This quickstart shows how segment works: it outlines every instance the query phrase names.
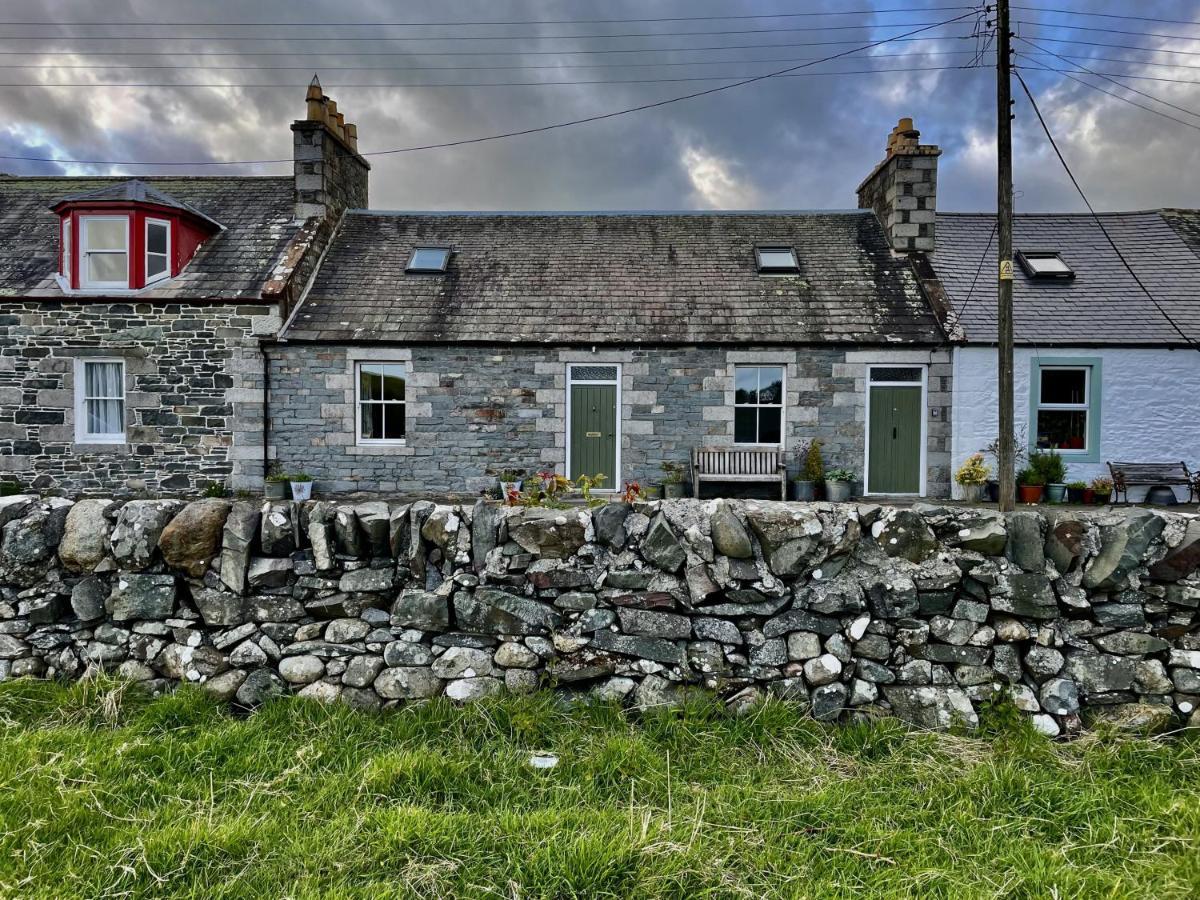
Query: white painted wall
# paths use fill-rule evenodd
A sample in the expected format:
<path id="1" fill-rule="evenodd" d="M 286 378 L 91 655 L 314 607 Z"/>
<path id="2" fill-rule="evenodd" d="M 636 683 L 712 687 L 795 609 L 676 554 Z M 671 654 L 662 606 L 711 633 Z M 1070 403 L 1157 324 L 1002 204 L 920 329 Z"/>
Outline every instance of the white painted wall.
<path id="1" fill-rule="evenodd" d="M 1096 476 L 1108 476 L 1107 460 L 1158 462 L 1184 461 L 1193 472 L 1200 466 L 1200 352 L 1192 350 L 1106 348 L 1048 348 L 1039 350 L 1018 347 L 1015 352 L 1014 374 L 1015 414 L 1018 433 L 1030 434 L 1030 378 L 1034 357 L 1086 357 L 1102 359 L 1100 462 L 1069 463 L 1068 480 L 1089 481 Z M 967 458 L 993 441 L 998 433 L 997 390 L 997 350 L 985 347 L 956 347 L 953 362 L 952 472 Z M 1144 488 L 1130 488 L 1131 501 L 1144 497 Z M 1187 500 L 1187 490 L 1175 489 L 1181 500 Z"/>

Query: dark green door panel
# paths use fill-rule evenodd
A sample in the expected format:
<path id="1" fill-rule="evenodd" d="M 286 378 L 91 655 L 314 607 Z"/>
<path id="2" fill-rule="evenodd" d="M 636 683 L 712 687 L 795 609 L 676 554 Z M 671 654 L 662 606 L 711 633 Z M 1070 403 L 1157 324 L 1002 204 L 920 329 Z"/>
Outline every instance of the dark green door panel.
<path id="1" fill-rule="evenodd" d="M 613 488 L 619 476 L 616 469 L 617 412 L 616 407 L 616 385 L 575 384 L 571 389 L 570 478 L 575 479 L 582 475 L 595 476 L 603 473 L 607 478 L 604 487 Z"/>
<path id="2" fill-rule="evenodd" d="M 870 389 L 869 416 L 870 420 L 868 492 L 886 494 L 916 494 L 920 492 L 921 470 L 921 435 L 922 415 L 921 402 L 922 390 L 920 386 L 877 386 Z"/>

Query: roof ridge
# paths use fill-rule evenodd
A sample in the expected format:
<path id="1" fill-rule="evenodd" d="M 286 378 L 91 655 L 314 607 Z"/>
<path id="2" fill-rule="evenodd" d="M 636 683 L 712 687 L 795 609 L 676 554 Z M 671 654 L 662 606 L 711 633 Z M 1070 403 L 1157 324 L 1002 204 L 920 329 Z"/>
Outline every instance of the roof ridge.
<path id="1" fill-rule="evenodd" d="M 392 210 L 357 208 L 347 210 L 348 215 L 379 216 L 507 217 L 558 216 L 562 217 L 591 216 L 788 216 L 806 215 L 853 216 L 873 215 L 873 211 L 868 209 L 790 209 L 706 210 L 479 210 Z"/>

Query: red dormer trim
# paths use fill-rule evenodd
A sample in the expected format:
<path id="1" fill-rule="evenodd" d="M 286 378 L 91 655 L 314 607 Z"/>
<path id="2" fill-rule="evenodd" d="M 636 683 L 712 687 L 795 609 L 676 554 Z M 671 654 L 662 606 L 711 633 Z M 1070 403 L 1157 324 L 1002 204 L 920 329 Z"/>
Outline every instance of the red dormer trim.
<path id="1" fill-rule="evenodd" d="M 176 277 L 189 262 L 203 243 L 219 231 L 215 223 L 174 207 L 142 202 L 68 202 L 53 207 L 60 217 L 59 269 L 69 289 L 101 294 L 119 291 L 136 291 L 156 285 L 162 278 L 146 283 L 146 224 L 148 220 L 165 221 L 169 226 L 168 261 L 170 278 Z M 123 287 L 101 288 L 83 285 L 83 220 L 91 216 L 126 219 L 127 235 L 127 282 Z"/>

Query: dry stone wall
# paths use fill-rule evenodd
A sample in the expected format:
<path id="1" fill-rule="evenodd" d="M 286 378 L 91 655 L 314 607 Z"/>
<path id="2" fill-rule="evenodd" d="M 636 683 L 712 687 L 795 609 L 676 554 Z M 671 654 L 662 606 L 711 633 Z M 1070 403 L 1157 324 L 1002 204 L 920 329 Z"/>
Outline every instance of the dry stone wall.
<path id="1" fill-rule="evenodd" d="M 372 709 L 442 695 L 458 700 L 545 686 L 645 707 L 676 702 L 697 688 L 716 691 L 739 710 L 769 694 L 807 703 L 821 720 L 891 713 L 929 728 L 977 722 L 977 709 L 1003 686 L 1046 733 L 1072 733 L 1089 715 L 1130 720 L 1188 718 L 1200 702 L 1200 517 L 1134 510 L 1089 513 L 1025 511 L 1004 516 L 987 510 L 927 505 L 904 509 L 871 505 L 682 500 L 559 510 L 373 501 L 355 503 L 68 499 L 20 496 L 0 500 L 0 678 L 31 676 L 77 678 L 103 668 L 162 690 L 187 681 L 248 707 L 285 692 Z"/>

